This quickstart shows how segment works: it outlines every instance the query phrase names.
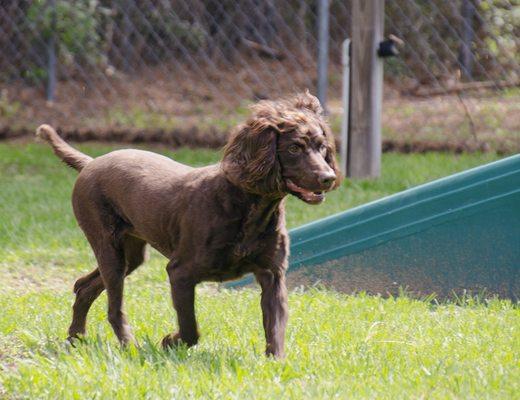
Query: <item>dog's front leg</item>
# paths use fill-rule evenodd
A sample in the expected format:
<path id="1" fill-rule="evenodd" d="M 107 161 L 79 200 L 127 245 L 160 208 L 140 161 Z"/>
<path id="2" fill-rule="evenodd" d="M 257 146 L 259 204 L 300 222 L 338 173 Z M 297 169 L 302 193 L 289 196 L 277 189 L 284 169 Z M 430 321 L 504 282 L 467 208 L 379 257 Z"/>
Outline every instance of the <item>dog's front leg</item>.
<path id="1" fill-rule="evenodd" d="M 198 342 L 199 336 L 195 315 L 194 303 L 195 299 L 195 287 L 196 283 L 187 272 L 176 261 L 172 260 L 167 267 L 167 271 L 169 276 L 171 287 L 171 293 L 175 310 L 177 314 L 179 330 L 176 334 L 169 334 L 163 338 L 162 345 L 164 348 L 176 346 L 181 343 L 185 343 L 189 346 L 193 346 Z"/>
<path id="2" fill-rule="evenodd" d="M 268 270 L 262 270 L 254 274 L 262 289 L 261 300 L 261 305 L 263 316 L 263 323 L 266 340 L 266 354 L 279 358 L 284 357 L 284 344 L 286 324 L 288 317 L 287 292 L 284 272 L 274 273 Z"/>

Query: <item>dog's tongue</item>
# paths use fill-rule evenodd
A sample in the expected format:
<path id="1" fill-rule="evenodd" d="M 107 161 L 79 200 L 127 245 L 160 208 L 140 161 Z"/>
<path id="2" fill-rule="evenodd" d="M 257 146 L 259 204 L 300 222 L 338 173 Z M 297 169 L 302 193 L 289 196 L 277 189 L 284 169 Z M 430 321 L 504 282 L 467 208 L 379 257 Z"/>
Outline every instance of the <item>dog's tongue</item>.
<path id="1" fill-rule="evenodd" d="M 320 193 L 315 193 L 313 192 L 300 187 L 292 182 L 291 180 L 287 179 L 286 183 L 288 188 L 290 191 L 299 193 L 302 199 L 306 202 L 313 204 L 317 204 L 322 202 L 323 201 L 324 197 L 323 193 L 319 192 Z"/>

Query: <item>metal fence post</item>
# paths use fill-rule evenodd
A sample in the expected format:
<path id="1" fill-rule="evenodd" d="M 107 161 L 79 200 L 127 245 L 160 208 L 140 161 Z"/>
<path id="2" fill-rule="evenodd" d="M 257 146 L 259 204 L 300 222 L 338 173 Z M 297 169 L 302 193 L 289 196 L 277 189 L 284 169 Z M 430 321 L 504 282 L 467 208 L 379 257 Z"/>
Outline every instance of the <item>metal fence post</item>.
<path id="1" fill-rule="evenodd" d="M 462 29 L 461 40 L 461 44 L 459 52 L 459 61 L 463 76 L 469 80 L 472 80 L 473 76 L 473 57 L 472 44 L 474 37 L 473 21 L 475 16 L 475 5 L 472 0 L 463 0 L 461 7 Z"/>
<path id="2" fill-rule="evenodd" d="M 317 94 L 324 110 L 327 111 L 327 98 L 328 76 L 328 56 L 329 34 L 329 0 L 319 0 L 318 3 L 318 81 Z"/>
<path id="3" fill-rule="evenodd" d="M 132 1 L 129 5 L 127 2 L 119 1 L 119 10 L 122 14 L 122 25 L 121 29 L 122 33 L 122 67 L 125 72 L 130 72 L 132 63 L 132 49 L 130 40 L 131 30 L 131 26 L 130 13 L 133 8 Z"/>
<path id="4" fill-rule="evenodd" d="M 380 176 L 381 154 L 381 124 L 383 73 L 383 62 L 378 56 L 378 47 L 383 38 L 384 18 L 384 0 L 353 0 L 352 5 L 352 20 L 351 87 L 350 118 L 350 130 L 347 171 L 349 176 L 359 178 L 376 177 Z"/>
<path id="5" fill-rule="evenodd" d="M 343 111 L 341 125 L 340 159 L 341 167 L 341 172 L 345 177 L 347 174 L 348 139 L 349 127 L 349 119 L 350 97 L 350 39 L 345 39 L 342 46 L 342 68 L 343 70 L 342 74 L 343 78 L 342 87 L 342 103 Z"/>
<path id="6" fill-rule="evenodd" d="M 56 0 L 48 0 L 48 6 L 50 9 L 51 17 L 50 32 L 47 43 L 47 74 L 46 97 L 47 101 L 51 102 L 55 100 L 55 91 L 57 78 L 56 77 L 56 45 L 55 41 L 56 21 Z"/>

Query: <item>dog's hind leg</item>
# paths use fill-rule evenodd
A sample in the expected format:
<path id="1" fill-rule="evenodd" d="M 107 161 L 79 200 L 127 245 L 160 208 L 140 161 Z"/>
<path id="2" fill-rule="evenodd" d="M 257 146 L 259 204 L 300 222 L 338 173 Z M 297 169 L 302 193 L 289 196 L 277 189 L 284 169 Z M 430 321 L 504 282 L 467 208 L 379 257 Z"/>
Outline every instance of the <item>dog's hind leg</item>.
<path id="1" fill-rule="evenodd" d="M 123 311 L 123 302 L 124 280 L 126 273 L 126 269 L 124 253 L 122 243 L 114 238 L 109 238 L 103 235 L 96 247 L 95 252 L 102 281 L 107 292 L 108 304 L 108 319 L 120 343 L 124 345 L 134 342 L 134 338 L 124 312 Z"/>
<path id="2" fill-rule="evenodd" d="M 84 335 L 86 330 L 86 320 L 88 312 L 92 304 L 105 288 L 98 268 L 95 270 L 81 278 L 79 278 L 74 286 L 74 291 L 76 294 L 76 299 L 73 308 L 73 318 L 69 330 L 69 340 L 76 338 L 80 335 Z M 126 265 L 126 275 L 128 275 L 143 263 L 146 257 L 146 242 L 140 239 L 127 235 L 123 242 Z"/>
<path id="3" fill-rule="evenodd" d="M 73 307 L 73 315 L 72 322 L 69 328 L 68 335 L 68 339 L 71 340 L 85 334 L 86 328 L 86 320 L 88 312 L 92 304 L 95 300 L 102 292 L 105 289 L 98 270 L 97 269 L 87 276 L 82 278 L 76 282 L 74 290 L 76 294 L 76 298 Z M 77 284 L 82 280 L 80 285 Z M 88 277 L 91 279 L 84 279 Z"/>
<path id="4" fill-rule="evenodd" d="M 76 294 L 82 290 L 84 288 L 90 285 L 96 278 L 100 278 L 100 274 L 98 269 L 96 267 L 96 269 L 80 278 L 76 281 L 74 285 L 73 292 Z"/>

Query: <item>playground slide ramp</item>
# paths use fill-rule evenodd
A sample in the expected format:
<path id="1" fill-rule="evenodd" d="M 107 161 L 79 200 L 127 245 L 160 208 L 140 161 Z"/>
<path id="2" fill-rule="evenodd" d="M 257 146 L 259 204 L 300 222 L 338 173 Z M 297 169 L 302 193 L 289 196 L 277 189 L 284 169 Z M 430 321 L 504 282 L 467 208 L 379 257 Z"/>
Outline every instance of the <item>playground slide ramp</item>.
<path id="1" fill-rule="evenodd" d="M 396 294 L 402 290 L 421 295 L 436 294 L 439 298 L 464 293 L 493 295 L 519 300 L 520 293 L 520 154 L 437 180 L 305 225 L 290 231 L 291 241 L 290 265 L 287 278 L 289 286 L 296 286 L 300 283 L 311 284 L 318 282 L 346 292 L 365 291 L 369 293 Z M 225 284 L 231 288 L 238 288 L 253 283 L 253 276 L 247 276 L 243 279 Z"/>

